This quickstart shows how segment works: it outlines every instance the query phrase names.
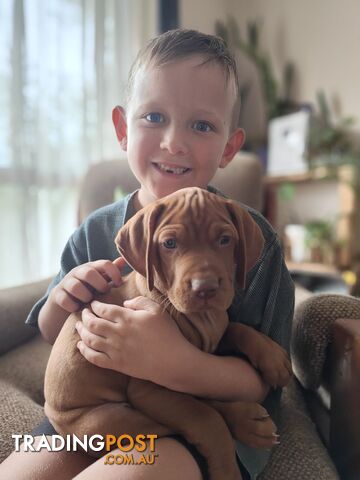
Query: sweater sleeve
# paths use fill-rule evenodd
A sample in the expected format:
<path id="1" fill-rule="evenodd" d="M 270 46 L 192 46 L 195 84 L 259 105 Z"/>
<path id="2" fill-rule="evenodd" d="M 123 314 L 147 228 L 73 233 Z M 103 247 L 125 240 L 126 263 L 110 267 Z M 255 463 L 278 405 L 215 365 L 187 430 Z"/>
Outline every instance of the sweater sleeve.
<path id="1" fill-rule="evenodd" d="M 248 274 L 247 279 L 247 288 L 243 291 L 237 290 L 233 303 L 229 310 L 230 321 L 240 322 L 255 328 L 271 338 L 289 351 L 290 339 L 294 306 L 294 286 L 284 261 L 278 236 L 271 230 L 267 229 L 265 236 L 265 246 L 261 258 Z"/>
<path id="2" fill-rule="evenodd" d="M 271 338 L 289 351 L 290 339 L 294 307 L 294 286 L 284 261 L 278 236 L 267 225 L 263 224 L 263 231 L 265 235 L 265 246 L 263 254 L 258 263 L 248 274 L 247 289 L 243 292 L 238 292 L 235 299 L 235 303 L 231 308 L 230 317 L 232 321 L 239 321 L 254 327 Z M 255 449 L 236 441 L 236 449 L 237 453 L 249 472 L 260 473 L 268 461 L 271 452 L 264 449 Z M 279 423 L 281 387 L 270 391 L 263 403 L 275 424 Z"/>

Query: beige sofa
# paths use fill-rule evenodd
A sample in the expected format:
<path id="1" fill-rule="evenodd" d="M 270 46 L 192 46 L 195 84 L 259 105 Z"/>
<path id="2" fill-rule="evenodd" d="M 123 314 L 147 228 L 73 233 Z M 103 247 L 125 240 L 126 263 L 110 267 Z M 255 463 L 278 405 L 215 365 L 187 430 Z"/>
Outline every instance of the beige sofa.
<path id="1" fill-rule="evenodd" d="M 273 452 L 269 463 L 259 480 L 334 480 L 339 478 L 335 465 L 339 468 L 344 479 L 353 480 L 360 478 L 359 457 L 360 431 L 358 408 L 360 397 L 358 377 L 360 325 L 360 300 L 349 297 L 320 295 L 315 297 L 301 288 L 297 288 L 297 313 L 295 317 L 292 345 L 292 354 L 296 377 L 284 391 L 282 399 L 282 412 L 279 427 L 282 442 Z M 32 305 L 45 290 L 49 280 L 0 291 L 0 460 L 6 457 L 13 448 L 12 434 L 28 433 L 43 417 L 43 376 L 50 348 L 41 338 L 35 329 L 24 325 L 24 321 Z M 125 161 L 99 163 L 91 169 L 84 181 L 80 196 L 78 216 L 80 220 L 95 208 L 112 201 L 115 186 L 120 185 L 123 191 L 136 189 L 136 180 L 131 177 Z M 256 157 L 242 154 L 238 156 L 228 168 L 220 171 L 213 184 L 232 197 L 261 210 L 263 196 L 262 169 Z M 353 319 L 338 323 L 337 318 Z M 332 407 L 326 405 L 330 398 Z"/>

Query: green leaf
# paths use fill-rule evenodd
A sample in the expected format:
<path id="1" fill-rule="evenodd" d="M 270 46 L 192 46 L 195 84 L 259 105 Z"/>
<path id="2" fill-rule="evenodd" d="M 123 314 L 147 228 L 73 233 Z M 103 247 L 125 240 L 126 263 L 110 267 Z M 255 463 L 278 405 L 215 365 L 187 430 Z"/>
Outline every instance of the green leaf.
<path id="1" fill-rule="evenodd" d="M 284 201 L 289 201 L 293 199 L 295 194 L 295 188 L 293 183 L 287 182 L 281 184 L 279 189 L 278 190 L 279 198 Z"/>

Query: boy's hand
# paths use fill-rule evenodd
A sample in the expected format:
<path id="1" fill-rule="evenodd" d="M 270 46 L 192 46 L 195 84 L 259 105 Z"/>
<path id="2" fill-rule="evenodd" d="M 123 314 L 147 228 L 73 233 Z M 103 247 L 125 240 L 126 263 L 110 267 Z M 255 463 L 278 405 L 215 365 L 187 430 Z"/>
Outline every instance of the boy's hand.
<path id="1" fill-rule="evenodd" d="M 93 301 L 90 306 L 82 311 L 82 322 L 77 322 L 76 326 L 81 339 L 77 345 L 80 352 L 88 361 L 102 368 L 112 369 L 137 378 L 148 380 L 172 390 L 186 393 L 205 398 L 220 399 L 226 401 L 234 399 L 249 401 L 261 401 L 267 393 L 267 387 L 247 361 L 232 357 L 221 357 L 203 352 L 188 341 L 181 332 L 172 318 L 159 304 L 145 297 L 137 297 L 124 303 L 124 307 Z"/>
<path id="2" fill-rule="evenodd" d="M 78 347 L 82 355 L 90 362 L 100 367 L 115 370 L 131 376 L 156 382 L 162 375 L 164 370 L 171 369 L 171 358 L 176 357 L 178 351 L 186 341 L 175 323 L 167 312 L 163 311 L 160 305 L 146 297 L 137 297 L 124 303 L 124 307 L 93 301 L 90 308 L 84 309 L 82 313 L 82 322 L 77 322 L 76 327 L 81 339 L 78 343 Z"/>
<path id="3" fill-rule="evenodd" d="M 93 262 L 89 262 L 76 267 L 68 273 L 52 291 L 50 295 L 51 301 L 60 307 L 66 312 L 71 313 L 78 311 L 83 305 L 92 301 L 96 293 L 104 293 L 110 290 L 114 286 L 120 286 L 122 282 L 120 270 L 125 266 L 126 262 L 121 256 L 113 262 L 109 260 L 98 260 Z"/>

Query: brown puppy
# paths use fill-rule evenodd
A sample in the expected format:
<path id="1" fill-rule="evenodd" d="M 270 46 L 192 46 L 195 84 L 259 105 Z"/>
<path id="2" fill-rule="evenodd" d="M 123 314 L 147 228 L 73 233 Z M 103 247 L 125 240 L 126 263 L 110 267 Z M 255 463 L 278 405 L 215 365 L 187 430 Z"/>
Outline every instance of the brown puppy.
<path id="1" fill-rule="evenodd" d="M 198 188 L 187 188 L 159 200 L 141 210 L 122 227 L 116 239 L 117 247 L 134 271 L 125 277 L 123 285 L 97 297 L 102 302 L 122 305 L 124 300 L 140 295 L 149 297 L 165 305 L 185 337 L 196 346 L 207 352 L 214 352 L 228 325 L 227 310 L 234 296 L 234 278 L 243 289 L 247 272 L 254 266 L 262 251 L 264 241 L 260 230 L 248 212 L 233 202 Z M 79 337 L 74 327 L 82 314 L 69 315 L 54 345 L 45 374 L 45 412 L 56 430 L 62 434 L 91 435 L 152 433 L 161 436 L 177 433 L 183 435 L 207 460 L 211 479 L 239 479 L 239 473 L 235 460 L 233 439 L 223 418 L 211 405 L 189 395 L 174 392 L 150 382 L 136 379 L 114 371 L 97 367 L 83 359 L 76 346 Z M 280 384 L 289 376 L 287 358 L 281 347 L 249 327 L 234 323 L 237 332 L 234 338 L 239 338 L 245 353 L 271 383 Z M 265 362 L 264 349 L 268 354 Z"/>

